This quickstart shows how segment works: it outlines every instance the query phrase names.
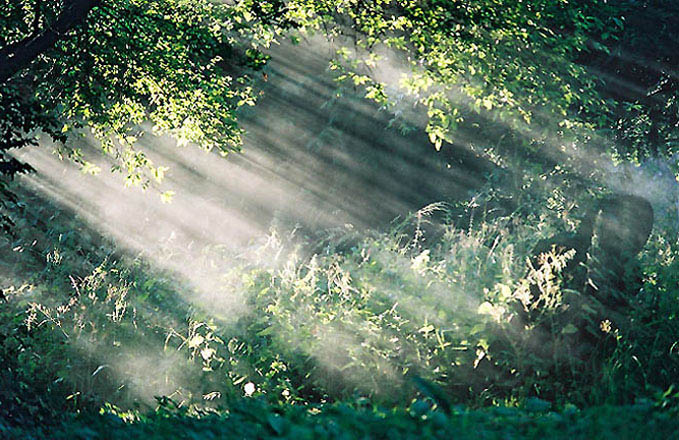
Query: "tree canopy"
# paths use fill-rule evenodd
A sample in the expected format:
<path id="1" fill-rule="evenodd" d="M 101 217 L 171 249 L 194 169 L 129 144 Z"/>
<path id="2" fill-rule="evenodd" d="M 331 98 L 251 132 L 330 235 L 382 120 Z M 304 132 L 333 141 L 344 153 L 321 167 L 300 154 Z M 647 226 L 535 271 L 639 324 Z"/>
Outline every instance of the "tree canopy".
<path id="1" fill-rule="evenodd" d="M 156 134 L 170 134 L 180 145 L 189 143 L 225 153 L 239 149 L 242 131 L 238 124 L 238 108 L 256 103 L 251 74 L 266 63 L 265 49 L 272 41 L 302 32 L 321 32 L 343 43 L 331 68 L 338 70 L 338 78 L 365 88 L 365 97 L 394 110 L 398 90 L 426 110 L 426 131 L 436 148 L 454 140 L 457 126 L 474 122 L 479 114 L 495 122 L 496 140 L 513 133 L 507 148 L 527 147 L 534 152 L 549 143 L 564 151 L 577 138 L 581 148 L 595 137 L 593 132 L 612 131 L 619 141 L 613 149 L 626 158 L 673 153 L 677 118 L 674 75 L 675 53 L 667 43 L 654 44 L 647 30 L 658 21 L 663 35 L 669 35 L 673 26 L 672 1 L 657 0 L 644 2 L 479 0 L 474 2 L 427 0 L 332 1 L 320 0 L 237 0 L 225 2 L 172 0 L 66 1 L 12 0 L 3 4 L 0 28 L 0 169 L 5 176 L 30 169 L 9 155 L 9 150 L 35 144 L 35 133 L 45 133 L 63 147 L 59 150 L 91 171 L 97 170 L 79 153 L 77 137 L 87 127 L 99 140 L 102 151 L 115 159 L 131 184 L 147 184 L 154 179 L 161 179 L 165 168 L 154 165 L 137 145 L 143 123 L 150 122 Z M 397 54 L 403 65 L 403 76 L 387 80 L 379 74 L 380 54 L 387 50 Z M 652 50 L 645 54 L 647 67 L 641 67 L 637 56 L 650 46 Z"/>

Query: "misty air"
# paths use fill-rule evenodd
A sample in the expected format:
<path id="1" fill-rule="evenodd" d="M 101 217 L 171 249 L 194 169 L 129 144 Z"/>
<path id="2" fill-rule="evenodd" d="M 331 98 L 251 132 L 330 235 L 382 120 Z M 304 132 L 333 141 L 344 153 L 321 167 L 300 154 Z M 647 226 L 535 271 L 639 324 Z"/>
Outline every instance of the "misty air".
<path id="1" fill-rule="evenodd" d="M 0 7 L 0 439 L 253 438 L 372 438 L 597 439 L 674 438 L 679 430 L 679 189 L 679 10 L 672 0 L 625 1 L 417 0 L 124 0 L 7 0 Z"/>

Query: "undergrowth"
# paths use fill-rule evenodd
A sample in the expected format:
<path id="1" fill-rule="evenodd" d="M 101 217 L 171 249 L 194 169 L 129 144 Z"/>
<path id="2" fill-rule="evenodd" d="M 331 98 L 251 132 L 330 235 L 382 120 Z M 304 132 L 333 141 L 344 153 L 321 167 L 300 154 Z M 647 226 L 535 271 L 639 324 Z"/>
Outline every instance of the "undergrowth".
<path id="1" fill-rule="evenodd" d="M 390 409 L 424 399 L 435 408 L 446 410 L 453 404 L 520 406 L 535 398 L 560 408 L 608 404 L 630 404 L 640 397 L 662 395 L 679 378 L 677 262 L 677 243 L 656 234 L 640 259 L 644 275 L 643 287 L 624 316 L 608 311 L 586 296 L 564 288 L 561 272 L 573 252 L 549 253 L 531 261 L 530 250 L 537 240 L 554 230 L 544 218 L 524 222 L 510 216 L 459 227 L 451 223 L 432 227 L 427 221 L 435 206 L 394 225 L 390 232 L 357 237 L 350 231 L 329 231 L 325 239 L 310 243 L 274 230 L 244 253 L 217 246 L 201 249 L 163 248 L 161 254 L 129 255 L 105 242 L 84 241 L 66 212 L 57 216 L 48 229 L 26 223 L 21 235 L 2 245 L 15 270 L 12 284 L 6 283 L 0 323 L 2 358 L 9 360 L 2 369 L 1 413 L 18 422 L 68 411 L 94 409 L 108 403 L 123 408 L 154 408 L 156 396 L 168 396 L 182 408 L 225 408 L 234 397 L 257 398 L 274 404 L 311 405 L 364 400 Z M 194 285 L 153 263 L 170 258 L 190 264 L 204 277 L 217 280 L 206 287 Z M 580 338 L 583 325 L 594 325 L 599 334 L 591 347 Z M 43 240 L 33 239 L 38 229 Z"/>

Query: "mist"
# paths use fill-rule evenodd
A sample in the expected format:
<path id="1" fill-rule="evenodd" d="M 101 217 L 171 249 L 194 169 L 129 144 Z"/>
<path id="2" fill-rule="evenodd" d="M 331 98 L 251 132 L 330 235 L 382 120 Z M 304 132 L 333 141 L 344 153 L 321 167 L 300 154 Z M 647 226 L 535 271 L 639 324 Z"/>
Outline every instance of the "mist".
<path id="1" fill-rule="evenodd" d="M 181 298 L 193 309 L 225 326 L 235 326 L 239 319 L 253 312 L 239 267 L 281 269 L 275 275 L 283 278 L 286 270 L 307 276 L 310 267 L 299 268 L 305 251 L 297 244 L 316 240 L 325 231 L 336 230 L 368 237 L 371 230 L 389 230 L 395 218 L 404 218 L 435 202 L 465 201 L 484 187 L 491 172 L 516 172 L 484 151 L 484 125 L 528 128 L 518 120 L 498 123 L 491 112 L 480 113 L 474 128 L 462 128 L 440 154 L 429 143 L 421 110 L 399 85 L 410 67 L 393 52 L 383 51 L 383 61 L 373 74 L 401 99 L 389 111 L 363 99 L 363 90 L 338 84 L 328 65 L 338 46 L 319 37 L 309 37 L 297 45 L 285 43 L 271 47 L 272 60 L 256 82 L 262 93 L 257 104 L 240 115 L 245 134 L 243 151 L 223 158 L 216 152 L 204 152 L 190 146 L 178 148 L 169 137 L 154 137 L 149 127 L 139 143 L 154 164 L 170 168 L 159 188 L 125 187 L 122 175 L 108 172 L 113 164 L 96 152 L 96 141 L 87 134 L 74 142 L 102 171 L 94 175 L 83 174 L 78 166 L 58 159 L 49 141 L 16 156 L 34 166 L 36 172 L 21 178 L 20 185 L 72 213 L 89 229 L 113 241 L 123 254 L 144 260 L 155 269 L 170 271 L 179 281 Z M 477 238 L 461 234 L 460 241 L 469 240 L 459 253 L 474 251 L 476 279 L 470 268 L 455 270 L 457 256 L 452 249 L 440 266 L 444 276 L 429 267 L 428 254 L 419 247 L 417 256 L 392 254 L 378 248 L 367 255 L 392 275 L 357 280 L 371 286 L 393 310 L 455 334 L 476 325 L 484 294 L 513 276 L 521 278 L 526 263 L 508 247 L 497 261 L 481 252 L 486 237 Z M 363 321 L 333 321 L 321 327 L 307 311 L 307 300 L 289 306 L 300 317 L 292 330 L 279 329 L 279 338 L 292 351 L 301 351 L 315 360 L 333 380 L 375 392 L 389 393 L 401 376 L 389 360 L 364 349 L 366 340 L 386 344 L 394 335 Z M 111 362 L 104 347 L 95 344 L 76 347 L 88 356 L 102 357 L 114 377 L 128 377 L 139 398 L 147 401 L 181 387 L 190 388 L 192 380 L 176 364 L 181 362 L 176 354 L 131 351 Z M 677 182 L 667 164 L 649 162 L 640 167 L 615 165 L 575 148 L 566 152 L 575 160 L 597 169 L 612 189 L 648 196 L 655 208 L 677 215 Z M 340 368 L 349 361 L 348 353 L 371 362 L 376 369 L 362 375 L 353 370 Z M 563 152 L 562 138 L 547 136 L 542 154 L 556 157 Z M 170 377 L 159 386 L 149 386 L 148 369 L 157 364 Z M 405 134 L 389 124 L 396 114 L 400 121 L 415 128 Z M 454 103 L 471 112 L 470 102 L 450 91 Z M 163 203 L 157 192 L 174 191 L 171 203 Z M 498 272 L 492 282 L 482 280 L 490 265 Z M 297 335 L 312 331 L 314 343 Z M 449 324 L 451 315 L 462 321 Z"/>

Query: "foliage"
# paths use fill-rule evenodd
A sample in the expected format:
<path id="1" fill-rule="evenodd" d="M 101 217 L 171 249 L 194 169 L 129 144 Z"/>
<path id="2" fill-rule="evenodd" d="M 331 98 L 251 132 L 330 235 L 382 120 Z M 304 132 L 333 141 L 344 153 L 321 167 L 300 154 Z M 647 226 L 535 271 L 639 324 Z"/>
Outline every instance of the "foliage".
<path id="1" fill-rule="evenodd" d="M 62 144 L 69 134 L 72 141 L 62 152 L 86 166 L 87 162 L 80 151 L 76 135 L 86 128 L 101 142 L 102 151 L 116 159 L 116 168 L 124 170 L 129 184 L 149 184 L 150 180 L 162 178 L 164 168 L 154 166 L 143 152 L 135 148 L 138 138 L 145 132 L 141 125 L 150 121 L 154 134 L 171 134 L 179 144 L 194 143 L 205 149 L 215 148 L 224 154 L 239 147 L 241 132 L 236 123 L 236 110 L 243 105 L 253 105 L 255 97 L 250 85 L 252 70 L 260 67 L 265 60 L 257 49 L 270 41 L 273 18 L 265 16 L 266 25 L 242 3 L 232 6 L 222 5 L 207 1 L 190 2 L 182 1 L 103 1 L 89 13 L 80 25 L 61 37 L 54 47 L 44 53 L 26 69 L 7 81 L 0 90 L 3 105 L 1 113 L 3 126 L 12 127 L 3 131 L 2 151 L 32 143 L 34 134 L 41 130 Z M 27 2 L 18 0 L 5 4 L 0 24 L 0 47 L 10 48 L 35 35 L 36 29 L 47 27 L 61 13 L 65 13 L 57 2 Z M 27 121 L 17 126 L 17 113 Z"/>
<path id="2" fill-rule="evenodd" d="M 148 183 L 150 177 L 162 178 L 163 168 L 153 166 L 143 151 L 134 148 L 141 133 L 140 124 L 150 121 L 156 134 L 169 133 L 181 144 L 192 143 L 226 152 L 238 148 L 240 137 L 236 114 L 240 106 L 255 104 L 248 69 L 261 67 L 267 58 L 258 51 L 293 27 L 309 33 L 321 28 L 326 34 L 351 37 L 355 48 L 342 47 L 332 67 L 342 72 L 339 76 L 365 88 L 366 96 L 399 113 L 397 94 L 404 92 L 426 110 L 425 128 L 436 148 L 455 140 L 456 126 L 487 124 L 478 136 L 493 135 L 496 146 L 522 144 L 533 150 L 559 145 L 562 150 L 579 138 L 581 150 L 592 136 L 591 129 L 607 129 L 620 118 L 620 132 L 631 154 L 646 154 L 642 138 L 646 116 L 665 114 L 663 138 L 670 138 L 673 109 L 666 79 L 672 72 L 656 73 L 651 69 L 639 74 L 658 108 L 631 116 L 643 100 L 610 95 L 588 68 L 613 51 L 623 62 L 628 52 L 648 47 L 646 27 L 650 20 L 635 20 L 639 11 L 655 16 L 671 17 L 669 2 L 658 0 L 651 5 L 640 2 L 523 2 L 514 0 L 465 2 L 392 0 L 380 2 L 303 0 L 289 2 L 244 0 L 232 3 L 165 1 L 102 2 L 77 26 L 25 70 L 2 86 L 3 105 L 19 86 L 24 92 L 18 108 L 27 122 L 17 131 L 3 137 L 4 149 L 19 146 L 11 138 L 41 129 L 60 141 L 64 140 L 53 127 L 56 122 L 66 135 L 88 126 L 102 143 L 103 151 L 117 158 L 130 183 Z M 1 23 L 3 48 L 12 48 L 54 20 L 61 11 L 55 2 L 33 3 L 18 0 L 8 3 Z M 381 72 L 383 63 L 400 64 L 401 78 L 386 77 Z M 670 55 L 660 43 L 654 56 L 670 67 Z M 86 161 L 75 147 L 63 150 L 85 165 Z M 661 39 L 671 27 L 672 18 L 664 18 Z M 663 91 L 663 102 L 657 101 L 653 87 Z M 563 155 L 559 161 L 565 166 L 571 155 Z"/>
<path id="3" fill-rule="evenodd" d="M 676 79 L 677 54 L 670 39 L 666 38 L 679 24 L 675 2 L 663 0 L 653 0 L 641 2 L 629 1 L 618 2 L 621 23 L 625 30 L 614 39 L 609 39 L 600 50 L 582 54 L 579 61 L 601 79 L 599 93 L 613 104 L 611 118 L 614 123 L 610 128 L 613 139 L 613 150 L 620 159 L 640 161 L 649 156 L 670 157 L 676 153 L 678 112 L 677 95 L 678 85 Z"/>
<path id="4" fill-rule="evenodd" d="M 330 66 L 342 87 L 352 87 L 393 115 L 391 124 L 406 134 L 420 125 L 438 149 L 453 143 L 463 124 L 471 128 L 470 149 L 504 167 L 488 177 L 486 192 L 449 212 L 434 204 L 381 232 L 359 234 L 343 229 L 319 233 L 312 242 L 277 229 L 242 253 L 220 246 L 198 249 L 167 243 L 161 255 L 132 255 L 86 228 L 73 214 L 23 192 L 15 199 L 9 182 L 0 180 L 2 219 L 16 218 L 15 234 L 1 237 L 0 382 L 0 435 L 42 437 L 46 425 L 52 437 L 112 438 L 125 435 L 329 437 L 377 436 L 402 437 L 631 437 L 650 433 L 665 437 L 676 432 L 679 366 L 679 266 L 675 211 L 665 205 L 651 241 L 628 269 L 642 274 L 641 289 L 613 292 L 626 300 L 622 312 L 604 304 L 588 291 L 570 289 L 564 271 L 574 252 L 555 249 L 538 256 L 531 252 L 538 240 L 575 227 L 579 219 L 570 213 L 584 192 L 611 188 L 587 180 L 599 170 L 601 133 L 609 129 L 621 142 L 613 148 L 618 160 L 673 153 L 676 119 L 674 71 L 635 67 L 622 80 L 643 93 L 616 95 L 594 71 L 613 53 L 619 70 L 629 65 L 628 55 L 650 46 L 646 18 L 660 17 L 663 38 L 677 18 L 661 14 L 673 5 L 663 0 L 647 2 L 482 0 L 478 1 L 345 0 L 235 1 L 102 1 L 79 23 L 0 87 L 0 173 L 9 178 L 31 168 L 15 160 L 9 150 L 37 144 L 38 131 L 58 142 L 58 150 L 94 173 L 96 169 L 78 149 L 78 136 L 90 131 L 133 185 L 161 181 L 166 168 L 153 165 L 136 143 L 146 130 L 224 153 L 240 148 L 239 108 L 255 104 L 252 74 L 268 60 L 261 50 L 292 28 L 337 38 L 342 44 Z M 0 16 L 0 57 L 54 23 L 66 2 L 33 2 L 7 1 Z M 209 283 L 194 286 L 149 261 L 188 265 Z M 650 56 L 661 65 L 671 65 L 675 55 L 659 44 Z M 585 271 L 590 280 L 607 279 L 597 270 L 595 254 Z M 507 199 L 516 211 L 490 212 Z M 395 85 L 389 68 L 402 74 Z"/>
<path id="5" fill-rule="evenodd" d="M 449 438 L 472 439 L 539 439 L 543 438 L 566 439 L 633 439 L 645 436 L 656 438 L 671 438 L 679 428 L 679 424 L 674 411 L 660 410 L 647 401 L 631 405 L 615 407 L 607 406 L 589 408 L 581 411 L 571 407 L 560 412 L 547 411 L 539 400 L 523 408 L 499 407 L 481 410 L 464 410 L 456 407 L 450 415 L 431 408 L 426 401 L 415 401 L 408 409 L 388 410 L 382 408 L 342 404 L 317 408 L 271 406 L 262 400 L 249 399 L 236 402 L 224 412 L 193 414 L 178 408 L 165 399 L 157 412 L 149 415 L 111 410 L 98 414 L 83 414 L 65 419 L 46 428 L 13 427 L 0 423 L 0 434 L 13 438 L 98 439 L 156 438 L 160 439 L 187 438 L 215 439 L 227 437 L 308 439 L 321 438 L 335 439 L 358 438 L 427 439 Z"/>
<path id="6" fill-rule="evenodd" d="M 363 1 L 327 2 L 302 1 L 297 10 L 313 8 L 317 15 L 309 26 L 324 27 L 333 33 L 350 35 L 355 48 L 345 47 L 338 52 L 338 60 L 332 67 L 341 71 L 340 79 L 350 80 L 357 85 L 366 85 L 366 96 L 388 106 L 393 105 L 398 94 L 405 93 L 427 112 L 426 129 L 433 144 L 440 149 L 444 141 L 455 142 L 456 129 L 461 123 L 491 125 L 496 133 L 496 141 L 514 130 L 521 135 L 506 142 L 510 144 L 522 143 L 533 148 L 548 143 L 568 144 L 576 126 L 600 127 L 606 124 L 607 104 L 598 95 L 594 78 L 576 60 L 580 53 L 589 51 L 588 42 L 614 39 L 622 27 L 618 8 L 607 2 L 525 2 L 515 1 L 441 2 L 437 1 L 419 2 L 405 0 L 376 2 L 369 7 Z M 384 73 L 383 63 L 401 73 L 400 79 Z"/>
<path id="7" fill-rule="evenodd" d="M 105 244 L 103 255 L 82 250 L 83 243 L 68 233 L 72 221 L 58 213 L 48 233 L 59 246 L 37 249 L 22 239 L 6 245 L 4 255 L 14 255 L 16 269 L 33 272 L 22 287 L 3 291 L 14 306 L 7 312 L 3 358 L 15 358 L 19 349 L 23 356 L 9 374 L 30 389 L 48 389 L 55 401 L 81 408 L 96 407 L 108 401 L 126 408 L 150 404 L 154 395 L 168 395 L 182 404 L 197 408 L 219 406 L 238 396 L 260 396 L 273 403 L 293 405 L 351 400 L 360 397 L 389 406 L 426 396 L 445 408 L 450 401 L 474 405 L 520 402 L 536 397 L 559 404 L 627 403 L 635 397 L 664 391 L 674 384 L 679 365 L 676 349 L 678 303 L 672 285 L 676 272 L 675 247 L 657 236 L 652 244 L 662 251 L 645 254 L 646 283 L 625 318 L 603 308 L 596 301 L 563 289 L 559 272 L 571 254 L 550 254 L 536 267 L 527 266 L 526 257 L 534 242 L 554 229 L 546 222 L 520 224 L 517 219 L 475 220 L 478 227 L 431 229 L 425 212 L 395 226 L 393 232 L 358 240 L 339 230 L 317 244 L 312 254 L 295 240 L 272 233 L 262 245 L 238 256 L 221 249 L 206 249 L 187 257 L 178 247 L 168 254 L 193 261 L 204 276 L 222 279 L 210 292 L 176 282 L 173 275 L 157 271 L 139 259 L 123 258 Z M 593 325 L 600 334 L 597 347 L 588 346 L 579 338 L 584 325 Z M 531 321 L 520 321 L 525 309 L 530 312 Z"/>

